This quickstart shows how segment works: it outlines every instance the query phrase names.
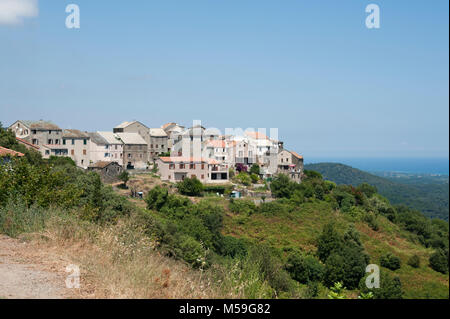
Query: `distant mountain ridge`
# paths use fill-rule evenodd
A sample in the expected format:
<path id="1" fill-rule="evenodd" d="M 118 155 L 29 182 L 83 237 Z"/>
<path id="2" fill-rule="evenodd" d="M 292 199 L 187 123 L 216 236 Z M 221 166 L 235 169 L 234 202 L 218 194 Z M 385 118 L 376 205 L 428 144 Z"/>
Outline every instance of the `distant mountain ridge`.
<path id="1" fill-rule="evenodd" d="M 338 184 L 350 184 L 356 186 L 362 183 L 367 183 L 377 187 L 379 193 L 387 198 L 394 204 L 403 204 L 420 211 L 430 218 L 439 218 L 448 221 L 449 217 L 449 187 L 448 183 L 420 183 L 414 184 L 410 182 L 404 184 L 398 181 L 393 181 L 387 178 L 377 176 L 350 166 L 338 163 L 317 163 L 315 164 L 306 164 L 304 169 L 317 171 L 322 174 L 325 179 L 332 181 Z"/>

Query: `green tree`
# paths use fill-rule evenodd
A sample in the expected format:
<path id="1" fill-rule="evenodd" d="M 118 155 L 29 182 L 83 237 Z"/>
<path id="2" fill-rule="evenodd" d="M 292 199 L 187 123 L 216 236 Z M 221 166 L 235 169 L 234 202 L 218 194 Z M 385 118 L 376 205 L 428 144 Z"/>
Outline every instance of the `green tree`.
<path id="1" fill-rule="evenodd" d="M 125 188 L 127 186 L 127 182 L 128 182 L 130 177 L 128 171 L 124 170 L 119 176 L 119 178 L 123 183 Z"/>
<path id="2" fill-rule="evenodd" d="M 324 271 L 324 267 L 314 256 L 309 256 L 303 257 L 298 252 L 289 256 L 287 264 L 286 269 L 290 274 L 292 278 L 300 282 L 305 284 L 309 282 L 317 281 L 321 281 L 323 276 Z"/>
<path id="3" fill-rule="evenodd" d="M 400 268 L 401 266 L 401 259 L 396 256 L 390 253 L 388 253 L 380 257 L 380 265 L 387 268 L 391 270 L 396 270 Z"/>
<path id="4" fill-rule="evenodd" d="M 295 187 L 294 182 L 291 181 L 287 175 L 283 174 L 280 174 L 274 178 L 271 183 L 270 186 L 271 191 L 274 197 L 281 198 L 290 198 L 293 192 L 294 188 Z"/>
<path id="5" fill-rule="evenodd" d="M 258 164 L 253 164 L 250 169 L 249 173 L 251 174 L 255 174 L 259 176 L 260 174 L 260 168 Z"/>
<path id="6" fill-rule="evenodd" d="M 339 233 L 335 229 L 334 223 L 330 223 L 325 225 L 320 236 L 317 241 L 317 254 L 319 258 L 324 263 L 333 251 L 341 249 L 343 241 Z"/>
<path id="7" fill-rule="evenodd" d="M 447 274 L 449 269 L 449 258 L 448 251 L 449 250 L 445 251 L 442 249 L 438 249 L 430 256 L 429 261 L 430 267 L 434 270 L 444 274 Z"/>
<path id="8" fill-rule="evenodd" d="M 178 183 L 177 186 L 179 192 L 184 195 L 193 196 L 199 196 L 202 194 L 204 187 L 200 180 L 199 180 L 194 176 L 190 177 L 192 178 L 186 178 L 181 182 Z"/>

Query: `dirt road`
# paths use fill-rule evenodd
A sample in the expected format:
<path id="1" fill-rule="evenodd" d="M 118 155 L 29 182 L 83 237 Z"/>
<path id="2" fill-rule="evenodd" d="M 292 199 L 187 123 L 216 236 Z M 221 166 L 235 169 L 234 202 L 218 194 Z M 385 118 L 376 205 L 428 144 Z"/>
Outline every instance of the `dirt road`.
<path id="1" fill-rule="evenodd" d="M 68 273 L 65 272 L 65 267 L 71 263 L 63 258 L 41 248 L 31 243 L 25 242 L 2 235 L 0 235 L 0 299 L 4 298 L 8 299 L 12 298 L 19 299 L 27 298 L 38 299 L 50 299 L 71 298 L 71 290 L 66 288 L 65 280 Z"/>

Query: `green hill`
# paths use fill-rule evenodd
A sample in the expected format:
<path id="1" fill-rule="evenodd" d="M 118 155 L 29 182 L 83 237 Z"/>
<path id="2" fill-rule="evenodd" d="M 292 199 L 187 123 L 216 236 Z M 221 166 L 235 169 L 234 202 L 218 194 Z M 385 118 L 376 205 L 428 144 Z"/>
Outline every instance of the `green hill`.
<path id="1" fill-rule="evenodd" d="M 444 183 L 440 180 L 434 183 L 430 180 L 426 183 L 411 178 L 402 183 L 402 179 L 395 181 L 387 178 L 374 175 L 346 165 L 338 163 L 318 163 L 316 164 L 309 164 L 305 165 L 305 169 L 320 172 L 325 179 L 332 181 L 338 184 L 350 184 L 356 186 L 362 183 L 367 183 L 376 187 L 379 193 L 389 199 L 392 204 L 399 205 L 403 204 L 420 211 L 430 218 L 439 218 L 448 221 L 449 213 L 449 187 L 448 182 Z"/>

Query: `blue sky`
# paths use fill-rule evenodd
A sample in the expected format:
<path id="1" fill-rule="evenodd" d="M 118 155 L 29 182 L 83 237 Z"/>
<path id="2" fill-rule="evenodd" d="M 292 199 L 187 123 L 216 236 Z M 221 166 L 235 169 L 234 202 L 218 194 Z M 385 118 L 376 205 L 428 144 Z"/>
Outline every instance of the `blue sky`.
<path id="1" fill-rule="evenodd" d="M 189 1 L 104 1 L 100 0 L 42 1 L 37 2 L 39 13 L 27 13 L 20 23 L 3 21 L 0 12 L 0 121 L 7 126 L 17 119 L 48 119 L 65 128 L 76 128 L 89 131 L 108 130 L 122 121 L 136 119 L 153 128 L 171 120 L 186 125 L 199 118 L 206 127 L 278 128 L 286 147 L 310 157 L 448 157 L 449 131 L 449 100 L 448 1 L 358 1 L 354 0 L 330 1 L 193 0 Z M 81 11 L 81 28 L 77 30 L 65 28 L 65 6 L 70 3 L 78 4 Z M 370 3 L 378 4 L 381 11 L 381 29 L 367 29 L 365 25 L 365 6 Z M 0 0 L 5 1 L 33 2 L 33 0 Z"/>

